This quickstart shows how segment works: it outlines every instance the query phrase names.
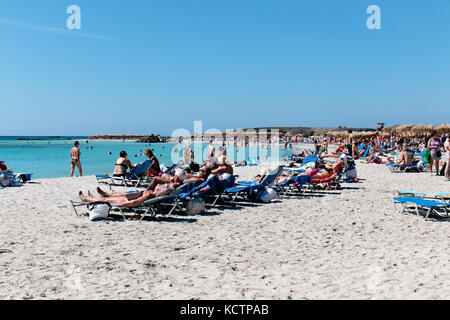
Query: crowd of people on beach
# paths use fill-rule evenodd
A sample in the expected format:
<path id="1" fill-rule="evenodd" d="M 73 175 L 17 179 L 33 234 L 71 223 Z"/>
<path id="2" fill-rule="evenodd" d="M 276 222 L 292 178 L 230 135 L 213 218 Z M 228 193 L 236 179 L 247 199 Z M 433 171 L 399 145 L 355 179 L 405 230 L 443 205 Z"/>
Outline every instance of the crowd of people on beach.
<path id="1" fill-rule="evenodd" d="M 385 137 L 377 135 L 367 139 L 359 139 L 351 138 L 339 139 L 327 137 L 314 140 L 314 150 L 303 150 L 297 154 L 293 154 L 291 160 L 295 162 L 297 156 L 303 159 L 308 156 L 315 155 L 320 159 L 313 164 L 305 164 L 301 171 L 285 171 L 276 178 L 275 185 L 282 183 L 297 175 L 310 175 L 312 179 L 320 180 L 325 179 L 334 175 L 346 166 L 347 159 L 359 160 L 363 163 L 386 164 L 392 164 L 400 166 L 413 166 L 415 160 L 414 155 L 420 155 L 424 164 L 428 164 L 430 175 L 445 175 L 445 179 L 449 181 L 450 171 L 450 144 L 449 133 L 440 137 L 434 133 L 422 139 L 408 139 L 393 136 Z M 146 190 L 127 194 L 107 192 L 98 188 L 99 198 L 90 194 L 86 196 L 80 191 L 80 198 L 84 201 L 89 202 L 106 201 L 117 205 L 132 206 L 152 198 L 171 193 L 178 187 L 184 183 L 192 183 L 196 187 L 213 176 L 221 176 L 225 178 L 233 174 L 233 164 L 228 161 L 225 148 L 221 145 L 217 150 L 211 140 L 208 149 L 208 159 L 200 165 L 194 163 L 190 143 L 183 151 L 183 165 L 178 167 L 173 174 L 164 172 L 157 158 L 150 149 L 145 150 L 144 155 L 153 163 L 147 174 L 151 181 Z M 126 151 L 122 151 L 115 164 L 113 176 L 121 177 L 128 175 L 127 170 L 135 168 L 128 158 Z M 257 184 L 268 174 L 274 170 L 273 166 L 262 170 L 254 179 Z M 335 144 L 337 148 L 333 153 L 328 150 L 330 144 Z M 334 162 L 328 163 L 322 160 L 336 158 Z M 293 140 L 288 142 L 286 146 L 297 141 Z M 74 152 L 75 157 L 80 154 Z M 441 158 L 445 159 L 441 165 Z M 289 166 L 293 165 L 292 161 Z"/>

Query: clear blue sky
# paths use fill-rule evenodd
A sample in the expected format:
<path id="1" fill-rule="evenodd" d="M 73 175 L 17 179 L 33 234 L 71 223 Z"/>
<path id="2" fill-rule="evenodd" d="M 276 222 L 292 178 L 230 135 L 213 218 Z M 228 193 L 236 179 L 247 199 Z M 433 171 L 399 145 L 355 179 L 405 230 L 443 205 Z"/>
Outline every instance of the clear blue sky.
<path id="1" fill-rule="evenodd" d="M 204 129 L 213 128 L 221 129 L 261 126 L 334 126 L 373 127 L 377 121 L 389 124 L 410 123 L 441 123 L 450 121 L 450 0 L 421 1 L 405 0 L 386 1 L 338 0 L 141 0 L 122 1 L 110 0 L 0 0 L 0 107 L 2 111 L 0 135 L 84 135 L 106 133 L 155 133 L 168 134 L 178 127 L 193 131 L 193 120 L 203 120 Z M 73 4 L 80 6 L 82 13 L 82 30 L 66 30 L 67 7 Z M 368 30 L 366 26 L 367 8 L 371 3 L 381 7 L 381 30 Z"/>

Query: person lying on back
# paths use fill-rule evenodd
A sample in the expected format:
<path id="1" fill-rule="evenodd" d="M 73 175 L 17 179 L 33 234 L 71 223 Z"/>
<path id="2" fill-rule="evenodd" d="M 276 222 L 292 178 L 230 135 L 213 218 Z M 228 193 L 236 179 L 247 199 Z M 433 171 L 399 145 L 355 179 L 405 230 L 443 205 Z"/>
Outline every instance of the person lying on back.
<path id="1" fill-rule="evenodd" d="M 198 175 L 194 174 L 187 173 L 186 176 L 186 180 L 185 178 L 184 183 L 194 182 L 195 187 L 196 186 L 199 185 L 207 180 L 211 173 L 211 170 L 209 166 L 207 165 L 205 165 L 200 168 Z"/>
<path id="2" fill-rule="evenodd" d="M 159 196 L 171 194 L 174 190 L 176 186 L 175 184 L 161 184 L 156 186 L 154 190 L 147 190 L 126 194 L 128 193 L 120 193 L 112 192 L 108 193 L 104 191 L 99 188 L 97 188 L 98 193 L 102 196 L 99 197 L 93 196 L 88 192 L 88 196 L 85 196 L 82 191 L 79 191 L 79 198 L 84 202 L 92 203 L 95 202 L 105 202 L 109 203 L 113 205 L 127 207 L 134 207 L 139 205 L 148 200 Z"/>

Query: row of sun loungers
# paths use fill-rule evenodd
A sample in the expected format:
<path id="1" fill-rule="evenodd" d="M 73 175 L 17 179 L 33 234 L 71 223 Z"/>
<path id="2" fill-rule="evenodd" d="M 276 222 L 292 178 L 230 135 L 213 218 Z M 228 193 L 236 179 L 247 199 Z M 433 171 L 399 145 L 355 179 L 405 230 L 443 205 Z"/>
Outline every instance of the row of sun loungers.
<path id="1" fill-rule="evenodd" d="M 284 196 L 294 193 L 298 194 L 302 192 L 302 188 L 309 189 L 313 189 L 319 184 L 329 182 L 336 179 L 336 174 L 324 181 L 310 179 L 312 175 L 297 175 L 277 185 L 275 183 L 278 178 L 284 171 L 284 166 L 279 166 L 274 172 L 265 176 L 260 183 L 252 181 L 236 181 L 240 176 L 233 175 L 226 179 L 221 179 L 215 176 L 195 187 L 191 183 L 180 186 L 171 194 L 150 199 L 135 207 L 124 207 L 112 206 L 111 210 L 119 213 L 125 221 L 126 215 L 131 214 L 140 216 L 141 221 L 146 216 L 154 217 L 158 215 L 167 215 L 172 214 L 175 210 L 180 211 L 185 210 L 187 203 L 193 199 L 203 199 L 208 207 L 213 207 L 219 204 L 224 205 L 237 205 L 240 201 L 260 202 L 260 195 L 268 188 L 272 188 L 276 193 L 276 197 Z M 88 204 L 79 200 L 72 200 L 70 203 L 76 215 L 79 215 L 77 209 Z M 100 184 L 103 179 L 98 179 Z M 167 170 L 173 170 L 173 166 Z"/>

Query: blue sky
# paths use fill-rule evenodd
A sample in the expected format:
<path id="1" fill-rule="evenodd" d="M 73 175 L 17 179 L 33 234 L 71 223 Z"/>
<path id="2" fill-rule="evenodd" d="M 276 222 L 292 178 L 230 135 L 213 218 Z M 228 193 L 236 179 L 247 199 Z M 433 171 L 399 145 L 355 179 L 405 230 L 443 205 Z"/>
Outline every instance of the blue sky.
<path id="1" fill-rule="evenodd" d="M 0 0 L 0 105 L 2 112 L 0 135 L 62 135 L 171 133 L 175 128 L 185 128 L 193 132 L 193 120 L 202 120 L 204 129 L 214 128 L 221 129 L 263 126 L 332 126 L 373 127 L 377 121 L 391 124 L 414 123 L 441 123 L 450 121 L 450 2 L 445 0 L 421 1 L 307 0 L 136 0 L 132 1 L 78 0 Z M 82 12 L 81 30 L 66 30 L 67 6 L 77 4 Z M 373 3 L 381 8 L 381 30 L 368 30 L 366 9 Z"/>

